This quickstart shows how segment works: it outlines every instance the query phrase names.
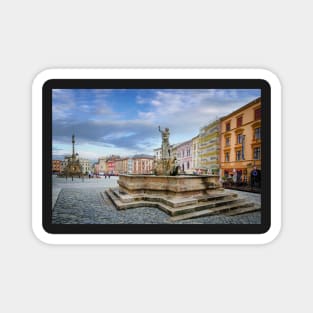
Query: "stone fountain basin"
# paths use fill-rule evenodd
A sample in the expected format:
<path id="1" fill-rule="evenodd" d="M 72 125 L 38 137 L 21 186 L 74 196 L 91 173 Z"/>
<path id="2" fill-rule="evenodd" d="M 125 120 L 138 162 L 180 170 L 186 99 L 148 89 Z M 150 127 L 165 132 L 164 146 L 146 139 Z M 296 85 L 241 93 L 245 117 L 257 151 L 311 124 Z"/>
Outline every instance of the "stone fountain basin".
<path id="1" fill-rule="evenodd" d="M 219 180 L 219 175 L 201 175 L 189 176 L 187 175 L 171 176 L 141 175 L 131 174 L 129 175 L 120 175 L 118 181 L 120 193 L 130 194 L 140 194 L 163 195 L 177 197 L 184 197 L 188 196 L 208 194 L 221 188 Z"/>

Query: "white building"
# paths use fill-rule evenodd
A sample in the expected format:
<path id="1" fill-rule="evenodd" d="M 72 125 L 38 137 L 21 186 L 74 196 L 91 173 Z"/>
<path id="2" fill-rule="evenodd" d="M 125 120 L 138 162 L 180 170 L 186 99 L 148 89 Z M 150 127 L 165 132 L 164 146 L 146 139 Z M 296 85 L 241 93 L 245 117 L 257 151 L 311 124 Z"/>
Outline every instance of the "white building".
<path id="1" fill-rule="evenodd" d="M 155 159 L 161 159 L 162 157 L 162 148 L 160 147 L 161 148 L 157 148 L 152 151 L 154 151 L 154 155 Z"/>
<path id="2" fill-rule="evenodd" d="M 127 163 L 127 173 L 130 174 L 133 172 L 133 160 L 132 158 L 128 158 Z"/>
<path id="3" fill-rule="evenodd" d="M 99 167 L 98 171 L 99 169 L 99 174 L 103 175 L 105 173 L 108 171 L 107 168 L 107 157 L 100 157 L 98 160 Z"/>
<path id="4" fill-rule="evenodd" d="M 83 158 L 79 158 L 79 162 L 81 166 L 82 170 L 83 175 L 84 174 L 88 174 L 91 170 L 91 165 L 90 160 Z"/>

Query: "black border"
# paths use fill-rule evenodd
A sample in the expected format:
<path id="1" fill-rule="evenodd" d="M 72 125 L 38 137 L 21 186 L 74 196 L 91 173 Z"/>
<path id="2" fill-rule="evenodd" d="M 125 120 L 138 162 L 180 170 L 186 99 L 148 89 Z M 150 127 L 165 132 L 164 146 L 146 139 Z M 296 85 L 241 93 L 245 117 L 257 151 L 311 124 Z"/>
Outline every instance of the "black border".
<path id="1" fill-rule="evenodd" d="M 260 79 L 52 79 L 45 82 L 42 88 L 42 99 L 43 113 L 42 117 L 43 139 L 42 143 L 43 147 L 42 156 L 43 160 L 42 175 L 43 182 L 42 187 L 43 196 L 42 211 L 43 215 L 42 224 L 46 232 L 53 234 L 263 234 L 269 230 L 271 223 L 271 116 L 271 87 L 267 81 Z M 52 89 L 214 89 L 261 89 L 262 131 L 262 145 L 261 149 L 262 159 L 262 165 L 261 178 L 262 184 L 261 201 L 262 205 L 261 224 L 52 224 L 52 170 L 51 166 L 52 162 Z"/>

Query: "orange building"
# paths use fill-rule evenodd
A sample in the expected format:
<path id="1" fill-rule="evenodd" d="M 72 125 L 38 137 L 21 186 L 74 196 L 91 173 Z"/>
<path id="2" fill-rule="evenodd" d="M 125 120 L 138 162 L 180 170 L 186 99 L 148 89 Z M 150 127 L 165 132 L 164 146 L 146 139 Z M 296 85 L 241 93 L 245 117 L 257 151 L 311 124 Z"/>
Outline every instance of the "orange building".
<path id="1" fill-rule="evenodd" d="M 228 115 L 221 118 L 221 139 L 220 137 L 221 151 L 220 159 L 221 165 L 221 177 L 232 177 L 234 182 L 244 182 L 251 183 L 256 186 L 260 186 L 261 180 L 261 97 L 254 100 Z"/>
<path id="2" fill-rule="evenodd" d="M 62 161 L 60 160 L 52 160 L 52 173 L 57 174 L 61 173 L 61 169 Z"/>

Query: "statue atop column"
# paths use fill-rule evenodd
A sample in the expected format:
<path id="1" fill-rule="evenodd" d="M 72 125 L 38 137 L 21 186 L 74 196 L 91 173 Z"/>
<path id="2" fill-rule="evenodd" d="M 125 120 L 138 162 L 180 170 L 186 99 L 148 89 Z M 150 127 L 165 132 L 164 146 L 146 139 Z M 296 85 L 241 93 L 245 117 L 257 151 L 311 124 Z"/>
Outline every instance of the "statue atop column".
<path id="1" fill-rule="evenodd" d="M 158 128 L 162 135 L 162 144 L 161 148 L 162 152 L 162 159 L 169 159 L 170 157 L 170 152 L 169 135 L 170 135 L 169 128 L 165 128 L 164 130 L 161 130 L 160 125 L 159 128 Z"/>
<path id="2" fill-rule="evenodd" d="M 155 159 L 154 164 L 154 171 L 155 175 L 168 175 L 173 176 L 178 175 L 179 166 L 177 165 L 177 161 L 175 157 L 171 156 L 171 149 L 169 141 L 169 137 L 170 133 L 169 128 L 166 128 L 162 131 L 159 125 L 158 129 L 162 136 L 162 141 L 161 150 L 162 156 L 160 160 Z"/>
<path id="3" fill-rule="evenodd" d="M 82 168 L 78 157 L 78 153 L 75 153 L 75 134 L 73 134 L 72 137 L 72 156 L 68 158 L 67 159 L 67 164 L 64 170 L 64 174 L 67 176 L 76 176 L 81 177 L 79 176 L 83 175 Z"/>

